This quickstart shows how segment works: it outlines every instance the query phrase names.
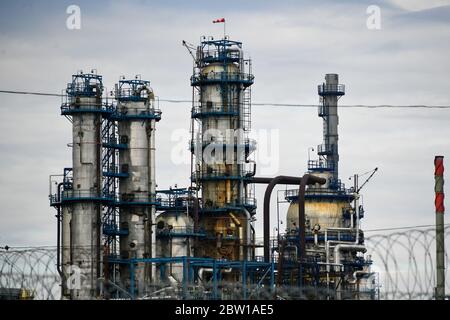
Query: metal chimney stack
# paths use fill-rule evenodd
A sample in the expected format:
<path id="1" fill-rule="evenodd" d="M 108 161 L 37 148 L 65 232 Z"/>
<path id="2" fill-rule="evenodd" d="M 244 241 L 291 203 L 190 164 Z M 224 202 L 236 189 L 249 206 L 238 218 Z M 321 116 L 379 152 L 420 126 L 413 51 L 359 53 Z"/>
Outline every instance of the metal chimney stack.
<path id="1" fill-rule="evenodd" d="M 434 161 L 435 167 L 435 197 L 436 219 L 436 269 L 437 275 L 436 280 L 436 292 L 435 294 L 436 300 L 445 300 L 445 248 L 444 225 L 444 214 L 445 210 L 444 205 L 444 181 L 443 172 L 444 174 L 443 156 L 436 156 Z"/>
<path id="2" fill-rule="evenodd" d="M 345 86 L 339 83 L 339 79 L 337 74 L 326 74 L 324 83 L 318 86 L 318 93 L 321 98 L 322 104 L 319 108 L 319 116 L 323 118 L 323 144 L 318 146 L 318 155 L 324 157 L 326 161 L 326 167 L 332 168 L 332 179 L 330 187 L 332 187 L 338 180 L 338 164 L 339 160 L 338 145 L 338 110 L 337 102 L 340 97 L 345 94 Z"/>

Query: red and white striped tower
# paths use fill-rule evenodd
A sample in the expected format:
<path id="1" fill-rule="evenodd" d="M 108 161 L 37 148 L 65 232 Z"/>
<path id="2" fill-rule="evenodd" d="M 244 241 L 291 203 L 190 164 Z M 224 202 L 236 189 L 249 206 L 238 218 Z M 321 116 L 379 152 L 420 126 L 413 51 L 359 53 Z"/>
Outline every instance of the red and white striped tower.
<path id="1" fill-rule="evenodd" d="M 436 282 L 436 289 L 435 296 L 436 300 L 445 300 L 445 264 L 444 223 L 444 178 L 443 174 L 444 174 L 443 156 L 435 156 L 434 165 L 435 163 L 435 197 L 436 219 L 436 269 L 437 273 Z"/>

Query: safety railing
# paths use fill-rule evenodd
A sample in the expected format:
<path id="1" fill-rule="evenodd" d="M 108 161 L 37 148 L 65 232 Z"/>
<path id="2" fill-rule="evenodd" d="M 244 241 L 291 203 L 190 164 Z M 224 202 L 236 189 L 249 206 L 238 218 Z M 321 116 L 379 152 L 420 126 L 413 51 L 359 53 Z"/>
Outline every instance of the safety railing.
<path id="1" fill-rule="evenodd" d="M 208 101 L 200 105 L 193 106 L 191 113 L 193 118 L 205 117 L 209 115 L 214 116 L 235 116 L 239 115 L 239 111 L 240 107 L 239 104 L 227 104 L 215 102 Z"/>
<path id="2" fill-rule="evenodd" d="M 328 106 L 320 105 L 318 107 L 318 116 L 321 117 L 328 116 L 329 114 L 329 108 Z"/>
<path id="3" fill-rule="evenodd" d="M 227 61 L 232 62 L 238 61 L 241 59 L 239 51 L 221 50 L 217 50 L 207 49 L 203 51 L 202 52 L 202 56 L 201 60 L 206 63 L 219 62 Z"/>
<path id="4" fill-rule="evenodd" d="M 187 208 L 187 207 L 192 205 L 192 202 L 185 198 L 177 197 L 179 198 L 168 199 L 160 198 L 156 198 L 156 202 L 158 203 L 158 207 L 161 209 L 178 209 Z"/>
<path id="5" fill-rule="evenodd" d="M 57 194 L 51 194 L 53 195 L 49 195 L 50 205 L 51 206 L 55 205 L 60 204 L 60 200 Z"/>
<path id="6" fill-rule="evenodd" d="M 334 170 L 334 164 L 333 162 L 329 162 L 325 160 L 309 160 L 308 163 L 308 170 L 311 171 L 330 171 Z"/>
<path id="7" fill-rule="evenodd" d="M 104 200 L 108 200 L 113 201 L 114 199 L 114 195 L 106 193 L 99 192 L 88 190 L 66 190 L 62 192 L 61 197 L 61 201 L 82 201 L 84 200 L 89 201 Z"/>
<path id="8" fill-rule="evenodd" d="M 344 184 L 338 188 L 334 189 L 328 188 L 322 188 L 308 187 L 305 194 L 305 198 L 312 197 L 336 197 L 343 198 L 348 200 L 352 200 L 354 196 L 350 189 L 345 189 Z M 285 199 L 289 201 L 298 199 L 299 190 L 298 189 L 290 189 L 285 191 Z"/>
<path id="9" fill-rule="evenodd" d="M 198 85 L 207 83 L 212 82 L 212 83 L 221 82 L 237 83 L 241 83 L 245 85 L 249 85 L 253 84 L 254 79 L 254 75 L 245 73 L 241 73 L 219 72 L 212 72 L 205 74 L 198 72 L 191 77 L 191 85 Z"/>
<path id="10" fill-rule="evenodd" d="M 161 119 L 161 115 L 162 113 L 158 106 L 152 106 L 150 107 L 141 108 L 137 107 L 119 107 L 113 111 L 110 117 L 113 120 L 124 120 L 137 119 L 137 120 L 141 119 L 145 120 L 146 119 L 154 119 L 158 121 Z"/>
<path id="11" fill-rule="evenodd" d="M 335 145 L 331 144 L 320 144 L 322 145 L 318 145 L 318 154 L 321 155 L 330 155 L 334 153 L 336 149 Z"/>
<path id="12" fill-rule="evenodd" d="M 118 166 L 120 165 L 110 165 L 112 164 L 105 166 L 103 169 L 103 176 L 115 177 L 120 178 L 124 178 L 129 176 L 128 170 L 128 166 L 126 165 Z"/>
<path id="13" fill-rule="evenodd" d="M 248 197 L 246 198 L 240 199 L 226 204 L 229 206 L 233 206 L 240 207 L 238 206 L 252 207 L 256 207 L 257 202 L 256 198 L 252 198 Z"/>
<path id="14" fill-rule="evenodd" d="M 108 138 L 104 139 L 102 145 L 106 148 L 123 149 L 127 149 L 128 147 L 128 140 L 126 139 L 122 139 L 119 141 L 120 140 L 116 137 L 106 137 Z"/>
<path id="15" fill-rule="evenodd" d="M 228 171 L 224 169 L 208 169 L 206 170 L 201 170 L 193 172 L 192 177 L 191 176 L 192 181 L 201 180 L 240 180 L 251 177 L 254 172 L 250 170 Z"/>
<path id="16" fill-rule="evenodd" d="M 115 93 L 116 97 L 118 100 L 131 101 L 142 101 L 149 100 L 153 98 L 153 93 L 151 92 L 147 92 L 147 90 L 143 90 L 139 91 L 139 89 L 127 88 L 119 88 Z"/>
<path id="17" fill-rule="evenodd" d="M 239 147 L 252 150 L 256 148 L 257 140 L 248 138 L 241 139 L 243 138 L 234 137 L 230 139 L 222 138 L 224 137 L 220 137 L 213 140 L 205 141 L 201 141 L 201 142 L 197 140 L 193 141 L 192 140 L 189 142 L 190 150 L 202 147 L 203 148 L 210 146 L 216 148 L 224 147 L 229 148 L 239 148 Z"/>
<path id="18" fill-rule="evenodd" d="M 68 115 L 76 113 L 95 113 L 110 114 L 114 112 L 114 109 L 112 105 L 105 103 L 79 103 L 73 102 L 69 99 L 67 102 L 63 102 L 61 106 L 61 115 Z"/>
<path id="19" fill-rule="evenodd" d="M 82 82 L 77 82 L 79 83 L 69 83 L 66 90 L 67 94 L 71 96 L 93 97 L 94 96 L 100 97 L 102 94 L 103 88 L 101 83 L 95 84 L 86 84 Z"/>
<path id="20" fill-rule="evenodd" d="M 318 94 L 322 96 L 327 95 L 344 95 L 345 93 L 345 85 L 341 84 L 321 84 L 323 85 L 318 85 Z"/>
<path id="21" fill-rule="evenodd" d="M 188 226 L 182 227 L 178 226 L 174 227 L 173 226 L 169 226 L 169 227 L 160 228 L 156 228 L 156 235 L 159 236 L 205 236 L 205 232 L 204 229 L 199 229 L 196 231 L 193 226 Z"/>
<path id="22" fill-rule="evenodd" d="M 154 194 L 146 193 L 124 193 L 120 195 L 120 201 L 125 202 L 156 202 L 156 197 Z"/>

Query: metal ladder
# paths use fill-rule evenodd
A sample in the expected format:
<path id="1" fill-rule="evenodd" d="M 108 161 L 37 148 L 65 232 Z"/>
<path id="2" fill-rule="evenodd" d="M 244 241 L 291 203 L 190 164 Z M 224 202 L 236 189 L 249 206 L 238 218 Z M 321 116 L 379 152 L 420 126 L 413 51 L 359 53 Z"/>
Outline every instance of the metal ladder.
<path id="1" fill-rule="evenodd" d="M 251 91 L 250 87 L 244 90 L 243 89 L 242 108 L 241 121 L 241 125 L 244 131 L 250 131 L 251 129 Z"/>

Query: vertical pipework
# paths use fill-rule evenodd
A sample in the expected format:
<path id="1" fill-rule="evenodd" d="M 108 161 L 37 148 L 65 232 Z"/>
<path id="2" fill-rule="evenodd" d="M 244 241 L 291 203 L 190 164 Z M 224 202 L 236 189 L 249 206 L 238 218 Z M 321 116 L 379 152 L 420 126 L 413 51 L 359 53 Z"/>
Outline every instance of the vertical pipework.
<path id="1" fill-rule="evenodd" d="M 150 160 L 149 167 L 150 165 L 149 187 L 150 193 L 152 196 L 152 201 L 155 201 L 156 187 L 155 157 L 155 152 L 156 148 L 155 141 L 155 135 L 156 125 L 155 127 L 156 119 L 151 119 L 149 123 L 150 127 L 150 143 L 149 150 L 150 154 L 149 158 Z M 156 209 L 155 204 L 152 204 L 150 211 L 150 220 L 149 218 L 150 226 L 150 252 L 149 256 L 152 258 L 156 257 Z M 151 264 L 150 277 L 151 281 L 155 279 L 155 274 L 156 270 L 154 264 Z"/>
<path id="2" fill-rule="evenodd" d="M 437 275 L 436 292 L 435 294 L 436 300 L 445 300 L 445 250 L 444 227 L 444 176 L 443 178 L 444 171 L 443 156 L 436 156 L 434 161 L 435 169 L 435 201 L 436 223 L 436 269 Z"/>
<path id="3" fill-rule="evenodd" d="M 70 206 L 64 205 L 60 205 L 58 208 L 58 222 L 60 230 L 58 230 L 58 238 L 60 242 L 60 248 L 57 252 L 61 254 L 60 263 L 58 262 L 56 264 L 60 266 L 58 270 L 60 273 L 62 281 L 61 290 L 62 298 L 64 299 L 70 297 L 70 293 L 68 290 L 66 281 L 69 275 L 68 269 L 71 265 L 70 256 L 70 225 L 71 215 L 70 210 L 71 210 Z M 58 200 L 61 204 L 62 191 L 64 190 L 65 182 L 58 184 L 57 191 L 58 189 Z"/>

